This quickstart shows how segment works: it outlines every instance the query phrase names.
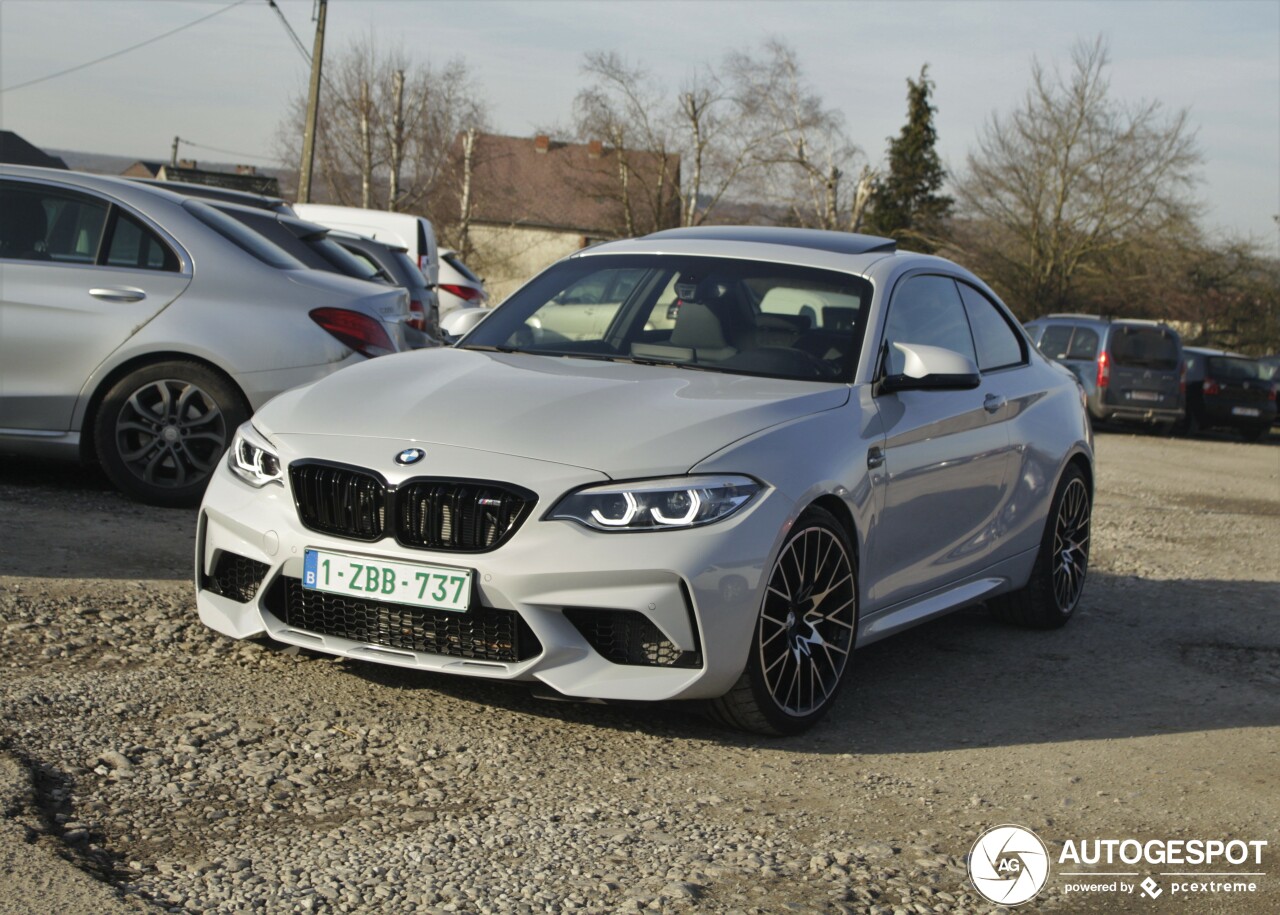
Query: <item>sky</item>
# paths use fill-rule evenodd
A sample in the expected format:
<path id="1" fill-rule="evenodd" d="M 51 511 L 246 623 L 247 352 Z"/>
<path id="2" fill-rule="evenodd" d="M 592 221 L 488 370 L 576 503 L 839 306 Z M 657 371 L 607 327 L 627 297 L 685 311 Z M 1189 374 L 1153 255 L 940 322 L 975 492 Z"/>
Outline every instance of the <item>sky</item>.
<path id="1" fill-rule="evenodd" d="M 1280 31 L 1280 0 L 995 0 L 899 0 L 728 0 L 329 0 L 325 52 L 334 54 L 362 35 L 433 65 L 459 57 L 471 66 L 497 132 L 526 137 L 545 125 L 570 125 L 585 52 L 610 49 L 647 68 L 675 92 L 683 78 L 734 50 L 748 51 L 774 36 L 791 44 L 827 105 L 843 113 L 849 134 L 875 164 L 906 118 L 906 82 L 927 62 L 933 80 L 940 156 L 953 173 L 961 173 L 985 121 L 1014 109 L 1026 95 L 1032 61 L 1066 70 L 1073 44 L 1103 36 L 1109 44 L 1111 96 L 1129 103 L 1157 100 L 1171 112 L 1187 108 L 1204 160 L 1198 193 L 1204 228 L 1223 236 L 1249 236 L 1275 255 L 1280 251 Z M 273 165 L 274 138 L 290 97 L 305 92 L 310 68 L 266 0 L 0 0 L 0 125 L 40 147 L 167 160 L 174 135 L 199 145 L 182 145 L 183 157 Z M 314 33 L 312 0 L 276 0 L 309 51 Z M 203 19 L 208 19 L 113 58 L 54 78 L 42 79 Z"/>

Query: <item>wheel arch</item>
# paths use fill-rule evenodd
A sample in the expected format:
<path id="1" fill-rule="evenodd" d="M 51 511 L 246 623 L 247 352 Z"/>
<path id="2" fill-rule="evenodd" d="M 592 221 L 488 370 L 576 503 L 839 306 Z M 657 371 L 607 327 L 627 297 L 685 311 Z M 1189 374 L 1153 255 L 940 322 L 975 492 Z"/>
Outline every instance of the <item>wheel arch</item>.
<path id="1" fill-rule="evenodd" d="M 115 367 L 100 379 L 89 398 L 80 425 L 80 457 L 86 464 L 97 461 L 95 428 L 98 412 L 107 393 L 120 380 L 133 372 L 151 365 L 174 361 L 193 363 L 215 373 L 227 382 L 240 398 L 248 413 L 252 414 L 252 405 L 244 390 L 228 372 L 215 363 L 205 358 L 181 351 L 157 351 L 137 355 Z"/>

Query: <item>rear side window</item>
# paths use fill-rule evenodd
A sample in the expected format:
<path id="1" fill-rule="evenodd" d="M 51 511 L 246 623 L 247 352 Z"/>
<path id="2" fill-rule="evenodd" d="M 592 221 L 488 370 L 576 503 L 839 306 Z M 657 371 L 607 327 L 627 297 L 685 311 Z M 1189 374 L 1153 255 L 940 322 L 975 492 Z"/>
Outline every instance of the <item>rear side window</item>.
<path id="1" fill-rule="evenodd" d="M 1045 328 L 1039 342 L 1039 348 L 1043 354 L 1052 359 L 1065 359 L 1070 349 L 1073 327 L 1069 325 L 1051 325 Z"/>
<path id="2" fill-rule="evenodd" d="M 167 271 L 177 271 L 180 264 L 175 254 L 151 230 L 127 213 L 117 210 L 105 261 L 106 265 L 110 266 Z"/>
<path id="3" fill-rule="evenodd" d="M 1099 337 L 1096 331 L 1083 327 L 1079 327 L 1075 330 L 1066 359 L 1093 360 L 1097 357 L 1099 342 Z"/>
<path id="4" fill-rule="evenodd" d="M 996 305 L 983 294 L 964 283 L 957 283 L 970 322 L 977 354 L 977 363 L 981 372 L 1021 364 L 1026 360 L 1021 337 L 1010 326 Z"/>
<path id="5" fill-rule="evenodd" d="M 1111 353 L 1115 365 L 1174 371 L 1179 368 L 1179 346 L 1176 339 L 1169 330 L 1156 327 L 1122 325 L 1113 327 L 1109 343 Z"/>

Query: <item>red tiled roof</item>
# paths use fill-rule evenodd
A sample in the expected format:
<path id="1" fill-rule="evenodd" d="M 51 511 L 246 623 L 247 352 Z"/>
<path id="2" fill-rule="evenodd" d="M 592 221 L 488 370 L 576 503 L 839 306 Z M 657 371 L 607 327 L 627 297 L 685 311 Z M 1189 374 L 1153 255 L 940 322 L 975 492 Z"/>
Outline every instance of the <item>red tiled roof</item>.
<path id="1" fill-rule="evenodd" d="M 473 154 L 472 221 L 482 223 L 545 227 L 571 230 L 590 235 L 617 236 L 625 233 L 626 225 L 620 191 L 618 150 L 596 144 L 570 144 L 550 140 L 478 134 Z M 675 190 L 679 180 L 679 156 L 671 153 L 664 158 L 658 153 L 628 151 L 624 152 L 631 171 L 630 186 L 636 233 L 676 224 L 679 208 Z M 461 189 L 461 136 L 454 146 L 459 178 L 453 183 L 455 192 Z M 544 152 L 536 149 L 540 140 L 547 146 Z"/>

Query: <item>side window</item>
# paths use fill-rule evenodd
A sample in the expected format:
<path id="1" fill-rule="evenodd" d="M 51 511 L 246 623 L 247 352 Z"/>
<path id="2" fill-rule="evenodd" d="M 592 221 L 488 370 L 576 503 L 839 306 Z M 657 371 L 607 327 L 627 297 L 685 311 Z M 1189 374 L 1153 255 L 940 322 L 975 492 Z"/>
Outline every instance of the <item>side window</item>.
<path id="1" fill-rule="evenodd" d="M 110 242 L 105 261 L 106 265 L 111 266 L 168 271 L 178 271 L 178 259 L 172 252 L 153 232 L 127 213 L 117 210 Z"/>
<path id="2" fill-rule="evenodd" d="M 994 370 L 1024 363 L 1026 356 L 1021 339 L 1005 319 L 997 306 L 982 293 L 964 283 L 957 283 L 967 312 L 977 352 L 977 361 L 980 371 Z"/>
<path id="3" fill-rule="evenodd" d="M 1071 359 L 1088 360 L 1094 360 L 1097 355 L 1099 343 L 1099 336 L 1094 330 L 1083 327 L 1076 329 L 1067 357 Z"/>
<path id="4" fill-rule="evenodd" d="M 50 188 L 35 186 L 22 187 L 4 182 L 0 187 L 0 258 L 39 260 L 92 264 L 97 256 L 108 207 L 103 202 Z"/>
<path id="5" fill-rule="evenodd" d="M 1039 342 L 1039 348 L 1044 355 L 1053 359 L 1065 359 L 1070 349 L 1073 327 L 1069 325 L 1051 325 L 1046 327 Z"/>
<path id="6" fill-rule="evenodd" d="M 961 354 L 977 362 L 972 335 L 955 281 L 947 277 L 923 275 L 909 278 L 897 286 L 890 304 L 885 336 L 888 349 L 887 373 L 902 374 L 905 358 L 892 343 L 915 343 L 945 348 Z"/>

